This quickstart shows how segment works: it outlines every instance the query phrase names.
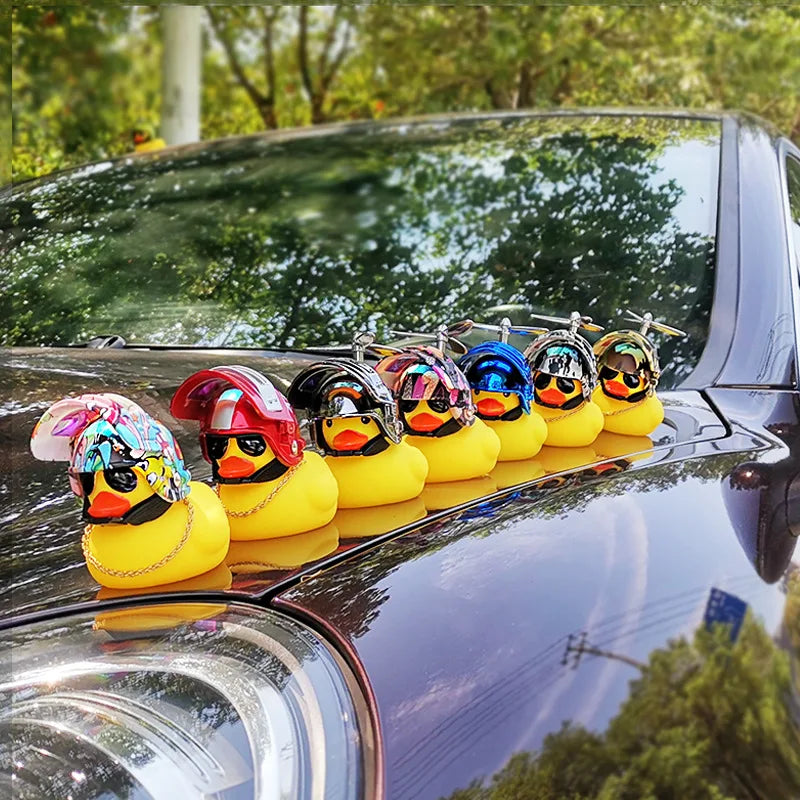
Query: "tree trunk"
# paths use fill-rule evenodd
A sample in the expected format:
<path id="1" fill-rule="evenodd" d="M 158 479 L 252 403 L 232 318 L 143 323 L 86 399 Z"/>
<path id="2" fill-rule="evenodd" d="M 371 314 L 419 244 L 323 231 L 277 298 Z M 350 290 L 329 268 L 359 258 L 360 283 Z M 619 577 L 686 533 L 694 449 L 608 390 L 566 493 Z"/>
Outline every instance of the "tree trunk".
<path id="1" fill-rule="evenodd" d="M 169 145 L 199 141 L 200 133 L 201 30 L 201 6 L 165 6 L 161 9 L 163 32 L 162 86 L 161 135 Z"/>

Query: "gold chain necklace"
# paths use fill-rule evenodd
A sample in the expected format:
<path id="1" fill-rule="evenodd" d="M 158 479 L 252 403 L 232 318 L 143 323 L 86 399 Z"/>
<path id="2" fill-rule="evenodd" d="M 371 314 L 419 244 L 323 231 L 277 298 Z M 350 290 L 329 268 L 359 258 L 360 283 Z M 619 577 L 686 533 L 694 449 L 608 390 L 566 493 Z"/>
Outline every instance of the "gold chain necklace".
<path id="1" fill-rule="evenodd" d="M 610 416 L 616 416 L 634 410 L 638 404 L 632 404 L 628 407 L 624 408 L 603 414 L 607 417 Z"/>
<path id="2" fill-rule="evenodd" d="M 234 511 L 230 510 L 222 503 L 227 516 L 234 518 L 242 518 L 250 516 L 261 510 L 270 502 L 271 502 L 278 493 L 301 466 L 306 463 L 304 459 L 298 464 L 290 468 L 280 481 L 268 495 L 252 508 L 245 511 Z M 219 498 L 219 485 L 215 485 L 214 490 Z"/>
<path id="3" fill-rule="evenodd" d="M 549 424 L 553 424 L 564 420 L 572 416 L 580 411 L 584 408 L 585 403 L 581 403 L 581 405 L 571 411 L 567 413 L 562 416 L 555 418 L 545 418 L 545 421 Z"/>
<path id="4" fill-rule="evenodd" d="M 194 513 L 194 507 L 188 499 L 181 501 L 187 505 L 187 519 L 183 535 L 180 540 L 171 551 L 157 562 L 148 566 L 132 570 L 118 570 L 106 567 L 99 562 L 89 549 L 89 540 L 94 528 L 91 523 L 86 526 L 83 534 L 81 544 L 84 557 L 89 564 L 102 573 L 117 577 L 135 577 L 153 572 L 171 561 L 181 550 L 188 540 L 192 528 Z"/>

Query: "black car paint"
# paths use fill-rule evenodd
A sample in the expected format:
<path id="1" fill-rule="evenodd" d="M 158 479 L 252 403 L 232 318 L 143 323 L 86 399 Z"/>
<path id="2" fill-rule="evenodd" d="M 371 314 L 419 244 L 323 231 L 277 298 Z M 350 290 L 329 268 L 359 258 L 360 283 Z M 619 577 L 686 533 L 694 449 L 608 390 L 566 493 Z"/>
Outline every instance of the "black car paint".
<path id="1" fill-rule="evenodd" d="M 302 617 L 341 645 L 372 694 L 381 721 L 387 797 L 437 799 L 500 771 L 514 753 L 541 747 L 546 734 L 558 732 L 563 719 L 575 719 L 602 730 L 624 700 L 635 663 L 666 646 L 673 636 L 688 635 L 700 624 L 703 604 L 712 586 L 739 595 L 774 630 L 774 642 L 797 668 L 798 651 L 785 633 L 789 574 L 797 573 L 800 394 L 797 390 L 796 274 L 792 273 L 777 154 L 781 143 L 745 117 L 724 117 L 718 252 L 710 336 L 701 360 L 682 389 L 670 396 L 689 400 L 688 417 L 711 427 L 711 435 L 676 436 L 643 459 L 618 459 L 613 473 L 598 464 L 563 475 L 560 481 L 542 480 L 361 543 L 304 569 L 249 586 L 245 592 L 188 594 L 187 598 L 235 596 L 270 604 Z M 212 354 L 149 351 L 19 351 L 17 369 L 7 375 L 15 382 L 14 409 L 2 420 L 2 438 L 12 442 L 12 467 L 30 470 L 25 451 L 29 425 L 55 396 L 73 390 L 87 377 L 140 392 L 139 399 L 154 411 L 194 365 L 207 366 Z M 92 601 L 88 585 L 70 599 L 56 593 L 25 606 L 25 598 L 12 594 L 11 603 L 21 613 L 11 625 L 38 616 L 65 614 L 76 599 L 83 605 Z M 626 635 L 605 648 L 605 656 L 575 645 L 605 624 Z M 281 354 L 278 361 L 258 361 L 265 373 L 288 379 L 301 361 Z M 31 481 L 45 482 L 53 470 L 30 471 Z M 131 600 L 102 601 L 97 608 L 125 604 Z M 276 354 L 243 354 L 248 359 L 275 358 Z M 180 431 L 182 441 L 194 442 L 191 430 Z M 39 554 L 41 569 L 51 563 L 47 554 Z M 137 603 L 160 599 L 156 594 L 139 598 Z M 797 696 L 786 698 L 796 713 Z"/>

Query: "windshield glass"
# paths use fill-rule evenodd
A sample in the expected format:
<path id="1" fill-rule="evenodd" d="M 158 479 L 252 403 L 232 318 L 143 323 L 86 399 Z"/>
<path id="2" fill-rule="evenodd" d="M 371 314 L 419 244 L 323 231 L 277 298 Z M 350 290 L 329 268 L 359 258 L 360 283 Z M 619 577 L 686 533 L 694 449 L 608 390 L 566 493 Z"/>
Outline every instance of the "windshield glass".
<path id="1" fill-rule="evenodd" d="M 624 327 L 625 310 L 647 312 L 689 333 L 688 338 L 660 341 L 666 386 L 678 383 L 695 365 L 705 341 L 713 288 L 720 123 L 687 118 L 566 116 L 450 120 L 358 126 L 232 140 L 94 165 L 14 189 L 1 210 L 10 257 L 3 279 L 15 313 L 3 336 L 6 344 L 57 345 L 84 342 L 96 335 L 119 334 L 130 343 L 296 348 L 348 343 L 356 329 L 367 328 L 390 340 L 390 329 L 425 330 L 467 317 L 492 323 L 507 315 L 516 324 L 534 323 L 533 313 L 565 315 L 576 309 L 607 327 Z"/>

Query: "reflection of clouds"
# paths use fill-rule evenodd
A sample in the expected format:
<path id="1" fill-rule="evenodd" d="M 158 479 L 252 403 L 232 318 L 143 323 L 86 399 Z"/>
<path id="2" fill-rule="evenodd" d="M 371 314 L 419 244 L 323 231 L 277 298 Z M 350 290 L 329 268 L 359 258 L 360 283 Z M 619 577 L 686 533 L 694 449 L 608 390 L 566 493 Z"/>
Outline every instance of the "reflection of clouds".
<path id="1" fill-rule="evenodd" d="M 419 714 L 423 714 L 429 717 L 446 718 L 452 711 L 453 707 L 458 705 L 475 695 L 481 681 L 477 676 L 482 673 L 477 671 L 472 675 L 463 675 L 459 681 L 435 681 L 426 686 L 424 694 L 405 700 L 393 708 L 390 716 L 391 724 L 401 729 L 407 724 L 412 725 Z"/>
<path id="2" fill-rule="evenodd" d="M 604 545 L 603 562 L 597 564 L 597 572 L 603 576 L 594 596 L 594 603 L 588 613 L 583 627 L 589 634 L 589 645 L 593 628 L 608 618 L 614 608 L 625 607 L 620 622 L 635 624 L 640 614 L 647 587 L 648 541 L 644 515 L 638 503 L 632 497 L 620 497 L 612 504 L 603 504 L 602 510 L 592 505 L 576 520 L 576 524 L 595 541 L 599 539 Z M 607 696 L 612 683 L 621 676 L 628 680 L 631 668 L 614 661 L 607 661 L 601 669 L 598 677 L 586 688 L 575 719 L 588 726 Z M 581 678 L 580 692 L 585 684 L 579 668 L 575 670 L 565 668 L 565 676 L 553 686 L 523 735 L 518 740 L 515 749 L 530 747 L 542 726 L 553 729 L 551 715 L 564 694 L 572 690 L 577 678 Z M 615 593 L 619 588 L 615 567 L 621 561 L 625 563 L 624 575 L 629 579 L 624 586 L 621 600 Z"/>
<path id="3" fill-rule="evenodd" d="M 496 577 L 522 556 L 540 556 L 543 560 L 563 549 L 563 542 L 549 534 L 547 527 L 534 525 L 529 520 L 518 524 L 492 530 L 493 534 L 502 533 L 502 539 L 497 539 L 498 545 L 488 553 L 484 549 L 478 550 L 469 547 L 468 540 L 461 546 L 451 546 L 444 557 L 438 583 L 441 588 L 459 598 L 475 600 L 490 590 L 495 590 L 497 583 Z M 578 518 L 581 525 L 584 519 L 583 515 Z M 590 523 L 591 528 L 596 523 Z"/>

